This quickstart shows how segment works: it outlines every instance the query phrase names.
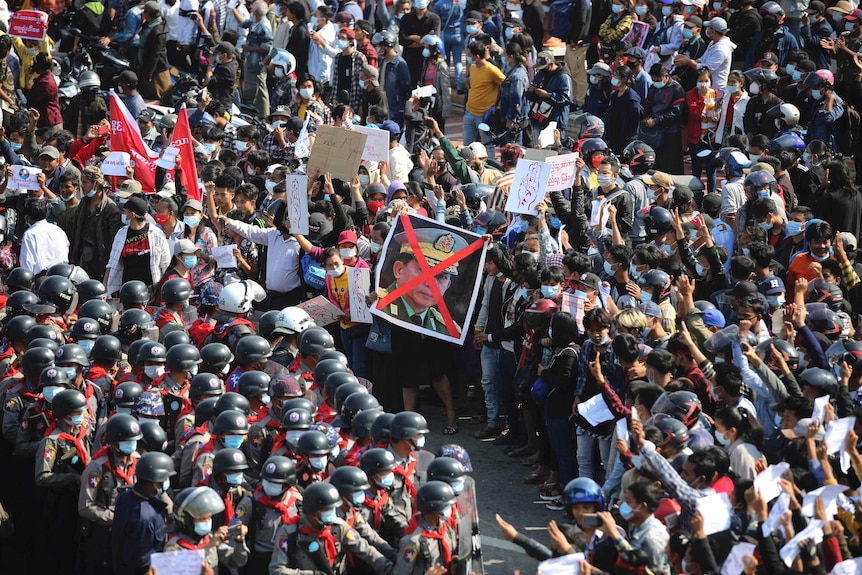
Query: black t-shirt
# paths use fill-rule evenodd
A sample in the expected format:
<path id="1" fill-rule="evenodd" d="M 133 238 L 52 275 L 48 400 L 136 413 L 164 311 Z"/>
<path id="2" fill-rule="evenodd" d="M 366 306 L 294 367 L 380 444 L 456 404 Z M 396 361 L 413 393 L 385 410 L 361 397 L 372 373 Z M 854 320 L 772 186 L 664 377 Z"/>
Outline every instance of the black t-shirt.
<path id="1" fill-rule="evenodd" d="M 150 261 L 152 253 L 148 235 L 148 223 L 139 230 L 128 229 L 126 240 L 122 249 L 121 256 L 123 263 L 123 283 L 132 280 L 139 280 L 151 286 L 153 282 Z"/>

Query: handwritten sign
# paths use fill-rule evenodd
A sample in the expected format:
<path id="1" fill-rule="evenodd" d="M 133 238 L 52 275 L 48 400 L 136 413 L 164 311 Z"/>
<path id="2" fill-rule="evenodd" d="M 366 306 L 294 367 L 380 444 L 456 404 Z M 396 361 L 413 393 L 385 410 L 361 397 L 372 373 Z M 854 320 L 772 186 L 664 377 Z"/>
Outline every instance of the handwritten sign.
<path id="1" fill-rule="evenodd" d="M 737 544 L 732 548 L 721 569 L 721 575 L 741 575 L 744 570 L 744 558 L 746 555 L 753 554 L 755 550 L 755 544 L 742 542 Z"/>
<path id="2" fill-rule="evenodd" d="M 294 150 L 294 154 L 296 158 L 309 158 L 311 147 L 308 129 L 308 125 L 310 117 L 307 112 L 303 125 L 296 142 Z"/>
<path id="3" fill-rule="evenodd" d="M 158 575 L 199 575 L 201 572 L 201 568 L 205 561 L 205 550 L 201 549 L 199 550 L 186 550 L 157 553 L 152 553 L 150 557 L 151 566 L 155 568 Z"/>
<path id="4" fill-rule="evenodd" d="M 583 320 L 585 312 L 585 299 L 565 292 L 561 294 L 561 304 L 564 311 L 566 311 L 574 316 L 580 332 L 583 333 Z"/>
<path id="5" fill-rule="evenodd" d="M 211 249 L 211 253 L 216 262 L 217 267 L 221 269 L 232 269 L 238 267 L 238 263 L 233 251 L 237 246 L 232 244 L 231 245 L 215 246 Z"/>
<path id="6" fill-rule="evenodd" d="M 169 146 L 163 150 L 161 157 L 155 161 L 155 165 L 166 169 L 167 170 L 171 170 L 175 169 L 177 157 L 179 153 L 179 149 L 172 146 Z"/>
<path id="7" fill-rule="evenodd" d="M 285 176 L 285 182 L 287 194 L 287 214 L 290 232 L 293 234 L 309 235 L 309 219 L 307 185 L 307 176 L 291 174 Z"/>
<path id="8" fill-rule="evenodd" d="M 7 186 L 12 189 L 25 190 L 38 190 L 40 186 L 37 180 L 38 174 L 42 172 L 39 167 L 19 165 L 12 165 L 12 175 Z"/>
<path id="9" fill-rule="evenodd" d="M 543 162 L 521 159 L 517 165 L 514 177 L 505 208 L 506 212 L 537 215 L 536 206 L 544 199 L 546 187 L 550 176 L 551 165 Z"/>
<path id="10" fill-rule="evenodd" d="M 362 160 L 373 162 L 388 162 L 389 144 L 389 132 L 385 130 L 361 126 L 354 126 L 353 130 L 368 135 L 362 154 Z"/>
<path id="11" fill-rule="evenodd" d="M 131 165 L 131 156 L 128 152 L 111 151 L 101 165 L 101 169 L 104 175 L 124 177 L 127 177 L 127 172 L 126 167 Z"/>
<path id="12" fill-rule="evenodd" d="M 348 291 L 351 321 L 362 323 L 372 323 L 372 318 L 371 309 L 366 303 L 366 297 L 369 293 L 370 289 L 370 269 L 366 268 L 347 267 L 348 277 Z"/>
<path id="13" fill-rule="evenodd" d="M 571 187 L 577 171 L 576 164 L 578 157 L 578 153 L 572 153 L 563 155 L 549 157 L 545 159 L 545 162 L 551 165 L 551 170 L 546 191 L 559 191 Z"/>
<path id="14" fill-rule="evenodd" d="M 311 174 L 319 173 L 320 174 L 331 173 L 332 177 L 349 182 L 357 175 L 360 162 L 367 138 L 366 134 L 353 130 L 346 130 L 342 128 L 322 125 L 318 127 L 314 145 L 309 158 L 306 173 Z"/>
<path id="15" fill-rule="evenodd" d="M 48 16 L 45 12 L 33 10 L 19 10 L 12 14 L 9 23 L 9 35 L 15 37 L 27 40 L 43 41 L 46 36 Z"/>
<path id="16" fill-rule="evenodd" d="M 323 327 L 339 320 L 339 316 L 343 315 L 343 311 L 330 302 L 326 297 L 320 295 L 310 300 L 300 303 L 297 307 L 306 311 L 317 326 Z"/>

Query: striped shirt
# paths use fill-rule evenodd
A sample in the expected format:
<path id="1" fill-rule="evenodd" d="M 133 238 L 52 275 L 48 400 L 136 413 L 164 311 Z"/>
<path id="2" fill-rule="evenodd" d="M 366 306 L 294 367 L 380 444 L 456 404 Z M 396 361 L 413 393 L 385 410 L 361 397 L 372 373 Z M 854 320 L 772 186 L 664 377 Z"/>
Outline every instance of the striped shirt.
<path id="1" fill-rule="evenodd" d="M 497 181 L 495 189 L 488 201 L 487 206 L 489 210 L 493 209 L 501 212 L 505 212 L 505 206 L 507 202 L 509 193 L 515 174 L 514 168 L 504 173 Z"/>

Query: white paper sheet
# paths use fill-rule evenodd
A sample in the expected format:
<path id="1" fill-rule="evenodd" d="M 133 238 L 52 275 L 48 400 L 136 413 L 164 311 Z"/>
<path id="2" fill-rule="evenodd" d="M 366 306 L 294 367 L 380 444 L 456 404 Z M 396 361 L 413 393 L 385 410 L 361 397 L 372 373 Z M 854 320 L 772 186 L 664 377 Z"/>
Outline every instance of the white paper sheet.
<path id="1" fill-rule="evenodd" d="M 621 419 L 617 420 L 615 424 L 617 438 L 622 439 L 628 444 L 630 440 L 629 430 L 626 417 Z"/>
<path id="2" fill-rule="evenodd" d="M 601 394 L 597 394 L 588 400 L 579 404 L 577 408 L 580 415 L 584 417 L 592 426 L 597 426 L 602 423 L 613 419 L 613 415 Z"/>
<path id="3" fill-rule="evenodd" d="M 798 533 L 780 549 L 779 554 L 787 567 L 790 567 L 799 553 L 799 543 L 806 539 L 812 539 L 819 544 L 823 539 L 823 532 L 822 528 L 823 522 L 818 520 L 813 520 L 801 531 Z"/>
<path id="4" fill-rule="evenodd" d="M 35 166 L 15 165 L 11 165 L 12 174 L 8 182 L 8 189 L 27 190 L 39 190 L 40 186 L 37 180 L 38 173 L 41 173 L 41 169 Z"/>
<path id="5" fill-rule="evenodd" d="M 348 291 L 351 321 L 370 324 L 372 320 L 371 308 L 366 303 L 366 297 L 369 293 L 370 287 L 370 269 L 366 268 L 348 267 Z"/>
<path id="6" fill-rule="evenodd" d="M 155 567 L 158 575 L 199 575 L 201 572 L 201 568 L 205 560 L 205 550 L 201 549 L 199 550 L 186 550 L 157 553 L 152 553 L 150 557 L 151 566 Z"/>
<path id="7" fill-rule="evenodd" d="M 804 495 L 802 506 L 802 514 L 807 517 L 813 517 L 815 513 L 815 504 L 817 497 L 821 497 L 823 501 L 826 513 L 829 517 L 833 517 L 837 512 L 837 496 L 847 490 L 848 486 L 834 485 L 828 485 L 812 491 Z"/>
<path id="8" fill-rule="evenodd" d="M 843 561 L 836 564 L 831 571 L 831 575 L 862 575 L 862 558 L 855 558 L 849 560 Z"/>
<path id="9" fill-rule="evenodd" d="M 737 543 L 731 550 L 724 562 L 720 571 L 721 575 L 740 575 L 744 569 L 743 557 L 754 552 L 756 545 L 749 543 Z"/>
<path id="10" fill-rule="evenodd" d="M 224 245 L 222 246 L 216 246 L 212 248 L 211 253 L 216 260 L 217 267 L 223 269 L 236 268 L 238 264 L 237 260 L 232 251 L 238 246 L 234 245 Z"/>
<path id="11" fill-rule="evenodd" d="M 827 452 L 830 454 L 843 450 L 847 435 L 853 430 L 856 420 L 855 416 L 851 416 L 840 419 L 831 421 L 828 426 L 825 434 L 824 441 L 827 447 Z"/>
<path id="12" fill-rule="evenodd" d="M 304 175 L 290 174 L 285 176 L 288 224 L 291 234 L 309 235 L 309 230 L 308 192 L 307 194 L 308 177 Z"/>
<path id="13" fill-rule="evenodd" d="M 704 520 L 704 530 L 706 535 L 710 535 L 730 529 L 732 509 L 728 498 L 725 493 L 717 493 L 697 499 L 697 509 L 700 510 Z"/>
<path id="14" fill-rule="evenodd" d="M 579 562 L 585 558 L 584 553 L 575 553 L 573 554 L 568 554 L 541 562 L 538 564 L 538 575 L 579 575 Z"/>
<path id="15" fill-rule="evenodd" d="M 781 463 L 770 466 L 756 477 L 754 481 L 754 488 L 759 491 L 761 495 L 767 503 L 778 497 L 781 491 L 779 480 L 783 474 L 789 469 L 789 463 Z"/>
<path id="16" fill-rule="evenodd" d="M 825 415 L 825 406 L 830 402 L 830 395 L 818 397 L 814 401 L 814 406 L 812 414 L 812 420 L 820 422 L 822 427 L 824 421 Z"/>
<path id="17" fill-rule="evenodd" d="M 550 146 L 554 145 L 554 130 L 556 130 L 557 122 L 555 121 L 551 121 L 548 126 L 544 129 L 540 131 L 538 138 L 538 143 L 541 148 L 546 148 Z"/>
<path id="18" fill-rule="evenodd" d="M 770 510 L 767 519 L 762 524 L 762 532 L 764 537 L 770 535 L 773 531 L 777 529 L 781 531 L 783 537 L 786 538 L 786 534 L 781 523 L 781 518 L 785 512 L 789 511 L 790 496 L 787 492 L 782 492 L 777 499 Z"/>

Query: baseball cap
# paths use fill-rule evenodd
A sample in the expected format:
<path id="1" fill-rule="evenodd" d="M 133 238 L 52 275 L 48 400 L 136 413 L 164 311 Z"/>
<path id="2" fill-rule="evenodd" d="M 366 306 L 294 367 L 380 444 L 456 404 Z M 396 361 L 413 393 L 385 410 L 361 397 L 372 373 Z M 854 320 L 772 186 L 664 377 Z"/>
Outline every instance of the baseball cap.
<path id="1" fill-rule="evenodd" d="M 355 32 L 353 29 L 349 28 L 343 28 L 338 31 L 339 34 L 343 33 L 352 39 L 355 39 Z"/>
<path id="2" fill-rule="evenodd" d="M 778 59 L 776 55 L 772 52 L 767 52 L 760 58 L 760 62 L 768 62 L 771 64 L 778 64 Z"/>
<path id="3" fill-rule="evenodd" d="M 132 213 L 138 216 L 142 216 L 146 215 L 147 211 L 147 205 L 143 198 L 135 196 L 130 198 L 124 205 L 123 208 L 128 210 Z"/>
<path id="4" fill-rule="evenodd" d="M 162 198 L 170 198 L 176 195 L 175 184 L 174 182 L 167 182 L 162 188 L 156 195 Z"/>
<path id="5" fill-rule="evenodd" d="M 763 162 L 759 162 L 754 164 L 749 168 L 742 169 L 746 174 L 758 171 L 765 171 L 774 176 L 775 172 L 773 166 L 767 163 Z"/>
<path id="6" fill-rule="evenodd" d="M 847 253 L 850 258 L 853 259 L 853 254 L 856 250 L 858 245 L 856 237 L 850 232 L 841 232 L 841 236 L 843 243 L 844 249 Z"/>
<path id="7" fill-rule="evenodd" d="M 704 24 L 706 26 L 721 34 L 725 34 L 728 28 L 727 23 L 723 18 L 719 17 L 715 17 L 710 20 Z"/>
<path id="8" fill-rule="evenodd" d="M 649 317 L 654 317 L 661 318 L 662 314 L 661 310 L 657 303 L 651 301 L 649 302 L 643 303 L 638 306 L 639 310 Z"/>
<path id="9" fill-rule="evenodd" d="M 114 77 L 113 80 L 115 84 L 121 84 L 126 85 L 133 86 L 137 85 L 138 81 L 137 75 L 133 72 L 129 70 L 125 70 L 117 76 Z"/>
<path id="10" fill-rule="evenodd" d="M 766 295 L 777 295 L 783 293 L 786 291 L 784 282 L 779 278 L 773 275 L 767 277 L 761 282 L 760 289 Z"/>
<path id="11" fill-rule="evenodd" d="M 475 156 L 472 150 L 468 146 L 464 146 L 458 150 L 459 154 L 464 161 L 468 162 L 472 162 Z"/>
<path id="12" fill-rule="evenodd" d="M 635 58 L 641 60 L 646 60 L 647 56 L 647 52 L 642 48 L 638 46 L 634 46 L 625 52 L 625 56 Z"/>
<path id="13" fill-rule="evenodd" d="M 153 0 L 145 2 L 143 9 L 144 12 L 153 17 L 161 15 L 161 11 L 159 3 Z"/>
<path id="14" fill-rule="evenodd" d="M 554 62 L 554 54 L 550 51 L 543 51 L 538 54 L 535 66 L 535 69 L 539 69 L 539 70 L 547 68 L 550 64 Z"/>
<path id="15" fill-rule="evenodd" d="M 582 274 L 575 282 L 583 285 L 587 287 L 592 290 L 598 291 L 601 285 L 601 281 L 599 277 L 595 274 L 587 272 L 589 273 Z"/>
<path id="16" fill-rule="evenodd" d="M 303 125 L 303 120 L 297 116 L 293 116 L 288 119 L 284 126 L 286 130 L 293 132 L 297 134 L 302 131 Z"/>
<path id="17" fill-rule="evenodd" d="M 59 158 L 59 152 L 57 148 L 53 146 L 44 146 L 40 152 L 39 156 L 48 156 L 55 160 Z"/>
<path id="18" fill-rule="evenodd" d="M 467 23 L 474 22 L 482 22 L 482 17 L 480 12 L 473 10 L 466 13 L 465 20 Z"/>
<path id="19" fill-rule="evenodd" d="M 687 185 L 677 185 L 674 189 L 672 195 L 672 206 L 675 208 L 689 204 L 693 198 L 693 192 Z"/>
<path id="20" fill-rule="evenodd" d="M 283 116 L 288 118 L 292 116 L 289 107 L 285 105 L 279 105 L 272 110 L 270 114 L 270 118 L 277 116 Z"/>
<path id="21" fill-rule="evenodd" d="M 148 108 L 146 108 L 139 113 L 137 120 L 142 120 L 147 122 L 151 122 L 155 121 L 156 117 L 156 112 Z"/>
<path id="22" fill-rule="evenodd" d="M 519 27 L 523 29 L 526 27 L 522 19 L 518 18 L 508 18 L 504 24 L 507 27 Z"/>
<path id="23" fill-rule="evenodd" d="M 782 429 L 781 432 L 784 437 L 791 439 L 803 438 L 807 436 L 807 429 L 813 422 L 813 418 L 803 418 L 798 420 L 796 425 L 791 429 Z M 817 442 L 823 440 L 825 436 L 825 431 L 822 425 L 818 429 L 814 438 Z"/>
<path id="24" fill-rule="evenodd" d="M 687 27 L 695 28 L 693 27 L 702 28 L 703 22 L 701 18 L 697 16 L 692 15 L 683 23 Z"/>
<path id="25" fill-rule="evenodd" d="M 853 10 L 849 13 L 844 16 L 845 19 L 849 21 L 853 21 L 858 20 L 861 16 L 862 18 L 862 10 L 861 10 L 857 8 Z"/>
<path id="26" fill-rule="evenodd" d="M 135 194 L 142 194 L 142 187 L 140 183 L 135 180 L 130 179 L 126 179 L 117 187 L 117 196 L 121 198 L 128 198 Z"/>
<path id="27" fill-rule="evenodd" d="M 399 125 L 395 122 L 391 120 L 387 120 L 380 124 L 380 129 L 386 130 L 390 132 L 390 141 L 399 139 L 401 133 L 401 129 Z"/>
<path id="28" fill-rule="evenodd" d="M 190 240 L 185 238 L 176 242 L 173 247 L 173 255 L 186 254 L 192 254 L 196 253 L 198 249 L 196 245 Z"/>
<path id="29" fill-rule="evenodd" d="M 757 294 L 757 289 L 756 285 L 752 282 L 748 281 L 739 281 L 731 290 L 731 295 L 741 299 L 749 296 L 753 296 Z"/>
<path id="30" fill-rule="evenodd" d="M 807 13 L 810 14 L 824 13 L 826 9 L 825 4 L 819 0 L 812 0 L 809 4 L 808 8 L 806 10 Z"/>
<path id="31" fill-rule="evenodd" d="M 702 208 L 704 212 L 712 212 L 720 209 L 722 202 L 722 196 L 716 193 L 712 193 L 704 196 L 701 203 Z"/>
<path id="32" fill-rule="evenodd" d="M 366 65 L 361 68 L 361 73 L 368 77 L 374 86 L 379 86 L 379 73 L 376 67 L 370 65 Z"/>
<path id="33" fill-rule="evenodd" d="M 669 174 L 657 171 L 651 174 L 646 174 L 642 176 L 642 181 L 648 185 L 655 185 L 665 189 L 669 189 L 673 187 L 674 184 L 672 179 Z"/>
<path id="34" fill-rule="evenodd" d="M 348 243 L 356 245 L 358 244 L 358 238 L 356 232 L 351 230 L 346 230 L 341 232 L 338 238 L 337 245 Z"/>
<path id="35" fill-rule="evenodd" d="M 718 309 L 712 308 L 704 311 L 702 315 L 702 320 L 705 326 L 710 327 L 724 328 L 726 324 L 725 318 L 721 312 Z"/>
<path id="36" fill-rule="evenodd" d="M 213 51 L 217 53 L 222 53 L 226 54 L 233 58 L 235 51 L 234 45 L 229 42 L 225 41 L 220 41 L 216 46 Z"/>
<path id="37" fill-rule="evenodd" d="M 488 156 L 486 148 L 482 143 L 478 142 L 472 142 L 468 147 L 473 153 L 475 158 L 486 159 Z"/>
<path id="38" fill-rule="evenodd" d="M 199 212 L 203 212 L 203 207 L 200 201 L 193 199 L 188 199 L 183 205 L 181 211 L 183 211 L 187 208 L 191 208 Z"/>

